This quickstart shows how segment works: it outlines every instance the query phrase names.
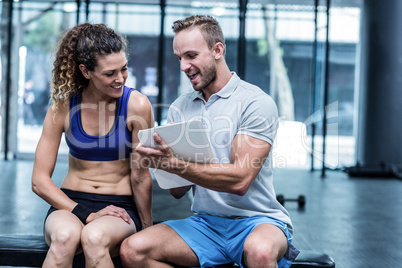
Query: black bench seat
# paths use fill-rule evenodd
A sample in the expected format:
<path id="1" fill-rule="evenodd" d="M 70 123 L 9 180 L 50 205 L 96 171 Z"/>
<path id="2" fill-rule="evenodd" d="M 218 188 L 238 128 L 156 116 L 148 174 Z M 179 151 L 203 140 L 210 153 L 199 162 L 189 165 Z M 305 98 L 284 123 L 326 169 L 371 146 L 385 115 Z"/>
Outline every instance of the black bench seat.
<path id="1" fill-rule="evenodd" d="M 4 235 L 0 235 L 0 266 L 27 267 L 41 267 L 46 255 L 48 248 L 43 236 L 39 235 Z M 335 263 L 331 256 L 321 253 L 306 250 L 302 250 L 291 266 L 293 268 L 335 268 Z M 75 257 L 73 267 L 85 267 L 85 262 L 83 254 L 80 254 Z M 117 256 L 113 261 L 116 267 L 122 267 L 120 260 Z M 234 267 L 226 265 L 220 267 Z"/>
<path id="2" fill-rule="evenodd" d="M 27 267 L 41 267 L 48 251 L 48 247 L 42 235 L 0 235 L 0 266 Z M 85 259 L 83 253 L 75 256 L 73 264 L 73 268 L 85 267 Z M 113 261 L 116 267 L 122 267 L 120 260 L 117 256 Z"/>

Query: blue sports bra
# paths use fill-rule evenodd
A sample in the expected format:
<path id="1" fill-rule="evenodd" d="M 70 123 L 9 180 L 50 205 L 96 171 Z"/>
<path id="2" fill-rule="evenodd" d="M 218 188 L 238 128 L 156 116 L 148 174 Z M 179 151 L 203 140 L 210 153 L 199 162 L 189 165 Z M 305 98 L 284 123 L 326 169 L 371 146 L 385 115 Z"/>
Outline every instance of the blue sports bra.
<path id="1" fill-rule="evenodd" d="M 81 113 L 80 109 L 81 105 L 81 92 L 78 94 L 70 98 L 70 126 L 68 130 L 65 134 L 65 138 L 71 155 L 82 160 L 97 161 L 113 161 L 130 157 L 132 142 L 132 134 L 127 127 L 126 123 L 127 117 L 127 104 L 131 93 L 134 89 L 124 87 L 123 94 L 116 102 L 116 110 L 115 121 L 109 133 L 103 136 L 96 136 L 88 135 L 84 130 L 81 123 Z"/>

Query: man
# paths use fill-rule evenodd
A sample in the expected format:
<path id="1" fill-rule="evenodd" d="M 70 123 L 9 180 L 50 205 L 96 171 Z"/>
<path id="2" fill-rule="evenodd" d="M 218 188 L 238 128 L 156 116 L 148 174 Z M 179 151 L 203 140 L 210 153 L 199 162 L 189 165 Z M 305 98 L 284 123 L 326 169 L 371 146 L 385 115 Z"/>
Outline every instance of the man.
<path id="1" fill-rule="evenodd" d="M 170 221 L 150 227 L 130 237 L 123 242 L 121 249 L 122 263 L 127 267 L 156 267 L 191 266 L 212 267 L 216 265 L 234 262 L 241 267 L 289 267 L 299 251 L 290 244 L 292 237 L 292 225 L 288 213 L 276 200 L 274 192 L 270 150 L 273 143 L 278 125 L 278 118 L 276 105 L 270 97 L 259 88 L 243 81 L 234 73 L 229 70 L 225 60 L 225 41 L 220 26 L 216 20 L 208 16 L 193 16 L 174 22 L 173 29 L 175 33 L 173 44 L 174 53 L 180 61 L 181 70 L 187 75 L 193 85 L 194 91 L 179 97 L 169 108 L 168 122 L 180 122 L 198 118 L 202 120 L 207 128 L 216 158 L 218 163 L 207 164 L 191 163 L 176 158 L 170 149 L 157 134 L 153 135 L 158 149 L 140 146 L 135 149 L 152 168 L 157 167 L 179 175 L 196 185 L 170 189 L 170 193 L 176 198 L 180 198 L 192 188 L 194 196 L 192 208 L 195 215 L 183 220 Z"/>

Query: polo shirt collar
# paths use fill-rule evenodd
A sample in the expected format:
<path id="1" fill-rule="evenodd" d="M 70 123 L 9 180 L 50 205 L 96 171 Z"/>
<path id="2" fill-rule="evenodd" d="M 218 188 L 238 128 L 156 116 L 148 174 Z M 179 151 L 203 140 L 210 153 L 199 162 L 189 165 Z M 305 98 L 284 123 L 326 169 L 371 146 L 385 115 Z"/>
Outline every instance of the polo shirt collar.
<path id="1" fill-rule="evenodd" d="M 222 98 L 229 98 L 233 93 L 237 87 L 240 81 L 240 79 L 236 73 L 234 72 L 232 72 L 232 76 L 228 83 L 224 86 L 221 90 L 211 96 L 216 95 Z M 200 99 L 204 100 L 203 95 L 201 91 L 194 91 L 192 97 L 193 100 Z"/>

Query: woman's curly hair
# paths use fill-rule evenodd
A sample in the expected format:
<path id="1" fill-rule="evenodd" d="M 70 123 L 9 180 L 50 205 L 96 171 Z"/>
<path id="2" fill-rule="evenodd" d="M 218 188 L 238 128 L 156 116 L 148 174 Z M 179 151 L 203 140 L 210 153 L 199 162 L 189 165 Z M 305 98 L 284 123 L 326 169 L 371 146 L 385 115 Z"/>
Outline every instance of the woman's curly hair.
<path id="1" fill-rule="evenodd" d="M 54 102 L 52 108 L 56 115 L 60 100 L 67 100 L 78 92 L 80 88 L 87 86 L 89 82 L 82 74 L 79 68 L 79 64 L 83 64 L 88 70 L 93 71 L 97 65 L 98 56 L 102 55 L 106 55 L 123 51 L 128 58 L 128 44 L 126 38 L 109 28 L 103 24 L 95 24 L 85 23 L 76 26 L 66 32 L 64 36 L 60 39 L 57 50 L 54 63 L 52 83 L 52 89 L 51 100 Z"/>

